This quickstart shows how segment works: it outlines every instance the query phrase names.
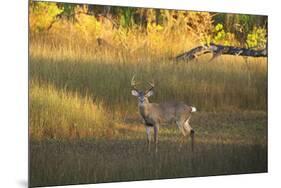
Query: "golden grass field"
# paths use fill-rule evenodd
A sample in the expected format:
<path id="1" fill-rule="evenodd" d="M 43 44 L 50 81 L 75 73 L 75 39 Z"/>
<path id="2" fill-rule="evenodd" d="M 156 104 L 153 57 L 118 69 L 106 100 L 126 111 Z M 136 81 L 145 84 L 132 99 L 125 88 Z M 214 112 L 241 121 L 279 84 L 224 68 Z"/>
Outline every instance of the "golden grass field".
<path id="1" fill-rule="evenodd" d="M 93 38 L 83 38 L 70 31 L 66 31 L 65 35 L 59 32 L 30 36 L 29 51 L 29 119 L 30 153 L 30 186 L 39 186 L 136 180 L 246 173 L 267 172 L 267 58 L 249 58 L 247 62 L 242 57 L 222 56 L 208 64 L 209 56 L 201 57 L 196 61 L 187 63 L 183 62 L 174 62 L 171 58 L 197 45 L 191 38 L 185 38 L 174 33 L 168 33 L 155 39 L 149 37 L 157 37 L 157 33 L 152 36 L 140 34 L 133 32 L 123 36 L 122 43 L 111 37 L 105 38 L 111 45 L 98 45 Z M 180 133 L 175 125 L 164 125 L 160 127 L 158 153 L 146 152 L 145 141 L 145 129 L 138 113 L 136 97 L 131 96 L 130 80 L 135 73 L 137 80 L 141 82 L 140 87 L 147 88 L 146 81 L 154 80 L 156 84 L 155 89 L 155 94 L 150 100 L 154 102 L 160 102 L 177 100 L 195 106 L 199 112 L 194 113 L 190 124 L 196 130 L 195 143 L 195 151 L 191 152 L 188 139 L 184 149 L 178 150 Z"/>

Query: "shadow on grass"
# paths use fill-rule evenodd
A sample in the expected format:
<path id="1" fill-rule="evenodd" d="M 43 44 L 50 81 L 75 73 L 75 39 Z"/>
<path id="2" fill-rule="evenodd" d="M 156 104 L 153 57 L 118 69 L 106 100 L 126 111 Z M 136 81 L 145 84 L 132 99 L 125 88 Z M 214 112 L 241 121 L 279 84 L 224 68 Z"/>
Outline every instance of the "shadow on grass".
<path id="1" fill-rule="evenodd" d="M 51 141 L 32 142 L 31 147 L 31 186 L 41 186 L 92 183 L 143 180 L 205 176 L 247 173 L 252 173 L 267 172 L 267 147 L 259 145 L 250 145 L 228 144 L 219 142 L 215 144 L 204 144 L 198 143 L 193 153 L 189 145 L 179 151 L 178 142 L 164 141 L 160 142 L 158 153 L 152 152 L 148 152 L 143 140 L 134 140 L 130 141 L 122 140 L 113 140 L 101 141 L 88 140 L 56 141 Z"/>

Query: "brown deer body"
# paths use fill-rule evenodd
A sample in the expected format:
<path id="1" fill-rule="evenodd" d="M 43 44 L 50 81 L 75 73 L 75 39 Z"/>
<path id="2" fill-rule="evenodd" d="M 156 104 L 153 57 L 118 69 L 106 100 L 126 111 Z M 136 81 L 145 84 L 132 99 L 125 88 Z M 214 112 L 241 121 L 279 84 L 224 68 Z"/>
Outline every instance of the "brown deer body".
<path id="1" fill-rule="evenodd" d="M 131 83 L 133 87 L 132 91 L 132 95 L 138 97 L 138 104 L 139 112 L 143 119 L 145 124 L 147 137 L 147 142 L 150 149 L 150 141 L 151 143 L 150 134 L 150 129 L 153 128 L 154 130 L 154 140 L 157 152 L 158 136 L 159 127 L 161 124 L 172 123 L 176 123 L 184 137 L 189 135 L 191 138 L 192 149 L 193 151 L 194 140 L 194 136 L 195 132 L 191 127 L 189 123 L 190 117 L 191 117 L 191 113 L 196 111 L 196 107 L 189 106 L 182 102 L 159 103 L 149 103 L 148 97 L 153 95 L 154 84 L 150 83 L 151 87 L 144 92 L 137 89 L 133 76 Z"/>

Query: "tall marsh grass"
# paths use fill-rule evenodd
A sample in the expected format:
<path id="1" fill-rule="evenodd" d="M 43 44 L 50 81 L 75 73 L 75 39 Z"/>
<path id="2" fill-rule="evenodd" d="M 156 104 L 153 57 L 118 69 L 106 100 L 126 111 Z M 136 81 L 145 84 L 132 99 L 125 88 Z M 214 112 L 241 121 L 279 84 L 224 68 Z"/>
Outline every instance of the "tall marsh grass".
<path id="1" fill-rule="evenodd" d="M 207 63 L 208 55 L 190 63 L 180 62 L 173 62 L 172 57 L 197 45 L 194 39 L 186 33 L 179 35 L 180 27 L 176 26 L 170 30 L 166 29 L 158 31 L 157 27 L 143 33 L 138 28 L 125 30 L 121 28 L 114 29 L 101 22 L 99 27 L 99 33 L 92 33 L 84 28 L 84 33 L 68 21 L 63 24 L 57 25 L 49 32 L 35 33 L 30 35 L 29 71 L 30 85 L 30 124 L 32 137 L 59 137 L 63 135 L 67 137 L 72 135 L 71 127 L 78 126 L 80 131 L 78 135 L 85 136 L 91 134 L 95 135 L 95 128 L 101 130 L 116 124 L 125 124 L 126 119 L 132 117 L 137 118 L 137 101 L 131 94 L 130 80 L 134 74 L 140 83 L 139 87 L 143 89 L 147 87 L 146 81 L 155 80 L 155 95 L 151 98 L 151 102 L 182 101 L 188 104 L 196 106 L 199 111 L 214 112 L 231 111 L 229 112 L 251 110 L 267 111 L 267 62 L 265 58 L 249 58 L 247 62 L 242 57 L 230 56 L 221 56 L 211 63 Z M 99 45 L 96 39 L 101 36 L 106 42 Z"/>
<path id="2" fill-rule="evenodd" d="M 59 90 L 50 84 L 40 85 L 35 82 L 31 82 L 30 89 L 30 136 L 35 139 L 50 138 L 58 139 L 67 138 L 91 137 L 100 136 L 107 130 L 103 127 L 112 128 L 111 121 L 107 119 L 105 110 L 103 109 L 102 104 L 94 103 L 92 101 L 89 97 L 82 97 L 76 92 L 67 92 L 63 89 Z"/>
<path id="3" fill-rule="evenodd" d="M 37 58 L 31 58 L 30 65 L 30 77 L 31 81 L 30 94 L 30 107 L 31 113 L 30 118 L 31 135 L 37 137 L 44 135 L 48 137 L 70 137 L 103 136 L 107 134 L 106 131 L 113 127 L 117 122 L 123 124 L 127 117 L 137 117 L 137 101 L 131 94 L 130 80 L 134 73 L 140 83 L 139 87 L 144 90 L 147 86 L 146 81 L 154 80 L 156 84 L 155 92 L 155 96 L 151 97 L 151 102 L 179 101 L 183 101 L 188 104 L 196 106 L 199 111 L 214 112 L 221 112 L 250 111 L 255 110 L 262 111 L 266 111 L 267 105 L 267 86 L 266 63 L 261 60 L 252 59 L 248 65 L 237 57 L 225 57 L 223 61 L 219 61 L 212 63 L 191 63 L 187 64 L 183 63 L 176 64 L 167 61 L 159 62 L 145 62 L 140 63 L 128 62 L 121 62 L 107 63 L 91 61 L 83 61 L 59 59 L 51 60 L 45 57 Z M 76 126 L 79 128 L 77 133 L 72 132 Z"/>
<path id="4" fill-rule="evenodd" d="M 31 61 L 30 72 L 30 78 L 36 80 L 54 84 L 57 88 L 63 88 L 69 91 L 74 91 L 83 95 L 87 95 L 94 100 L 101 100 L 110 109 L 115 109 L 132 110 L 131 106 L 136 106 L 136 100 L 130 95 L 130 80 L 135 73 L 136 79 L 142 83 L 138 86 L 144 90 L 147 86 L 146 81 L 154 80 L 156 84 L 155 93 L 151 100 L 156 102 L 175 100 L 180 100 L 196 106 L 203 111 L 241 110 L 265 110 L 267 105 L 267 75 L 266 70 L 267 66 L 265 62 L 253 59 L 249 64 L 239 61 L 232 57 L 227 57 L 225 61 L 219 61 L 212 63 L 191 63 L 187 64 L 183 63 L 176 64 L 167 61 L 159 62 L 147 62 L 143 61 L 142 63 L 124 62 L 105 63 L 92 61 L 62 60 L 49 60 L 45 58 L 36 58 Z"/>

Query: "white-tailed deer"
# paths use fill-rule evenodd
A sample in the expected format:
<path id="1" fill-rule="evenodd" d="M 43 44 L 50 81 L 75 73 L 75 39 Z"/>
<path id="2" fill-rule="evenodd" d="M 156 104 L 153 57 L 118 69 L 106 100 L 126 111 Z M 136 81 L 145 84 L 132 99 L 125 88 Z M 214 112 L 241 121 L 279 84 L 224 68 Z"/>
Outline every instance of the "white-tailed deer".
<path id="1" fill-rule="evenodd" d="M 143 92 L 137 89 L 135 80 L 134 75 L 131 81 L 131 85 L 133 88 L 131 92 L 134 97 L 135 95 L 138 99 L 138 104 L 139 112 L 143 119 L 146 129 L 148 147 L 150 148 L 150 141 L 151 143 L 150 134 L 150 129 L 153 128 L 154 130 L 154 138 L 156 153 L 157 151 L 158 137 L 158 133 L 160 124 L 167 123 L 171 123 L 175 122 L 180 130 L 184 137 L 189 136 L 191 137 L 191 141 L 192 151 L 194 146 L 194 136 L 195 132 L 189 124 L 190 116 L 191 118 L 191 113 L 196 111 L 196 107 L 189 106 L 181 102 L 159 103 L 160 104 L 154 103 L 149 103 L 148 97 L 153 96 L 154 83 L 150 83 L 150 88 Z"/>

